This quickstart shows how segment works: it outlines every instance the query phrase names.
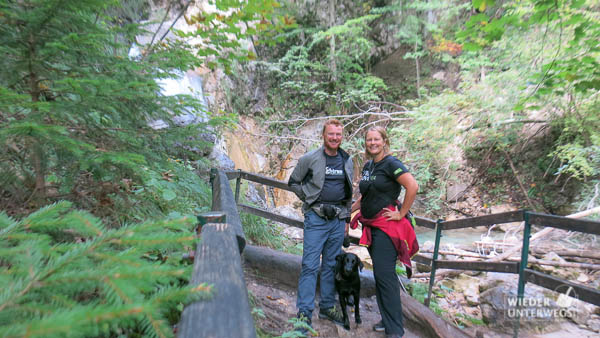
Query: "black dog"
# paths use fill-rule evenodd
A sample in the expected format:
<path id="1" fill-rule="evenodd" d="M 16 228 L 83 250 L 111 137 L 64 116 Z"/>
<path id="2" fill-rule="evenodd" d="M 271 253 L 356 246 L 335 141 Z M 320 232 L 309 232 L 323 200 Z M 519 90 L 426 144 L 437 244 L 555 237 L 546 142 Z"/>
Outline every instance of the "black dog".
<path id="1" fill-rule="evenodd" d="M 356 254 L 343 252 L 336 257 L 337 262 L 334 270 L 335 278 L 335 287 L 338 293 L 340 305 L 342 311 L 344 323 L 344 329 L 349 330 L 350 328 L 349 319 L 346 308 L 347 305 L 354 303 L 355 309 L 355 321 L 358 325 L 362 323 L 359 311 L 359 301 L 360 285 L 359 268 L 361 272 L 364 266 Z M 351 295 L 353 300 L 349 301 Z"/>

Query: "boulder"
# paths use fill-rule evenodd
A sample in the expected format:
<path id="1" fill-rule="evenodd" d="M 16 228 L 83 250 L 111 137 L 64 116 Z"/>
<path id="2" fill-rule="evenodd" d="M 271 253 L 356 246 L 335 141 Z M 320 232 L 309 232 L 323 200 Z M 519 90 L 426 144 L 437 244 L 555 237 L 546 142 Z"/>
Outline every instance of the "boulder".
<path id="1" fill-rule="evenodd" d="M 512 333 L 515 322 L 519 317 L 520 327 L 523 330 L 533 332 L 551 332 L 559 329 L 561 323 L 566 316 L 562 315 L 566 312 L 552 299 L 546 296 L 536 288 L 529 286 L 525 289 L 525 294 L 520 308 L 517 303 L 517 290 L 516 285 L 511 285 L 504 284 L 491 288 L 480 294 L 480 307 L 482 311 L 483 320 L 492 327 L 508 333 Z"/>
<path id="2" fill-rule="evenodd" d="M 215 147 L 209 156 L 209 159 L 212 160 L 215 165 L 213 165 L 217 167 L 224 170 L 234 170 L 235 168 L 235 164 L 226 154 L 216 148 Z"/>
<path id="3" fill-rule="evenodd" d="M 463 200 L 465 197 L 465 193 L 468 187 L 470 187 L 466 184 L 464 183 L 449 183 L 446 188 L 446 201 L 450 202 Z"/>

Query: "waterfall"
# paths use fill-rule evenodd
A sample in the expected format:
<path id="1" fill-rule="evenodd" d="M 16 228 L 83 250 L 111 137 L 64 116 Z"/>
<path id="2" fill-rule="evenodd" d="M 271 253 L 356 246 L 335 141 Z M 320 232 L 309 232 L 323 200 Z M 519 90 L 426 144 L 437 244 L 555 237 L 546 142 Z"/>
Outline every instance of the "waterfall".
<path id="1" fill-rule="evenodd" d="M 202 109 L 195 109 L 191 107 L 184 107 L 184 112 L 178 115 L 174 116 L 173 120 L 177 125 L 182 126 L 191 124 L 208 122 L 208 118 L 206 112 L 207 107 L 206 100 L 203 93 L 202 82 L 202 77 L 193 70 L 189 70 L 186 72 L 179 72 L 174 78 L 160 79 L 156 80 L 161 89 L 160 91 L 161 95 L 170 96 L 183 94 L 190 95 L 201 102 Z M 128 55 L 130 59 L 135 60 L 141 56 L 141 51 L 138 44 L 134 43 L 130 49 Z M 159 120 L 150 121 L 149 124 L 153 129 L 161 129 L 169 127 L 165 121 Z M 136 41 L 143 43 L 149 43 L 150 37 L 145 35 L 136 37 Z M 165 31 L 165 27 L 169 27 L 171 23 L 166 21 L 161 29 Z M 158 29 L 157 25 L 148 25 L 149 31 L 155 26 L 154 29 Z M 167 37 L 176 38 L 171 33 Z"/>

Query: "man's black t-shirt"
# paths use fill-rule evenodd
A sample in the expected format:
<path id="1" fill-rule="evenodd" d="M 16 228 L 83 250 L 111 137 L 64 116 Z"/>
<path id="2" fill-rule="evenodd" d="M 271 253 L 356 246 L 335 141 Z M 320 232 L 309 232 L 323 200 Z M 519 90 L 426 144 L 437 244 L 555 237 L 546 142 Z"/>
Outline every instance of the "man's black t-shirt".
<path id="1" fill-rule="evenodd" d="M 325 179 L 319 200 L 320 202 L 339 203 L 345 198 L 346 194 L 345 183 L 346 185 L 346 177 L 344 171 L 344 161 L 339 151 L 335 156 L 330 156 L 325 153 L 326 161 L 326 168 Z"/>
<path id="2" fill-rule="evenodd" d="M 399 176 L 409 171 L 404 164 L 394 156 L 388 155 L 378 162 L 368 161 L 363 168 L 359 187 L 361 194 L 361 214 L 367 218 L 372 218 L 382 209 L 396 201 L 401 191 L 402 187 L 396 180 Z"/>

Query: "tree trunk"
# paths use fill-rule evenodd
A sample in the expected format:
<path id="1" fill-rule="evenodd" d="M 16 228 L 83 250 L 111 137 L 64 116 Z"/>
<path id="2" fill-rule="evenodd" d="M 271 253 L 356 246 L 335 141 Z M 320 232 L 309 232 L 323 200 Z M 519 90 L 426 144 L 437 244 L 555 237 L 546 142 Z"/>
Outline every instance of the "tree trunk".
<path id="1" fill-rule="evenodd" d="M 419 59 L 417 55 L 418 47 L 418 43 L 416 37 L 415 38 L 415 44 L 414 49 L 415 55 L 416 73 L 417 93 L 419 99 L 421 98 L 420 91 L 420 70 Z"/>
<path id="2" fill-rule="evenodd" d="M 332 81 L 335 82 L 337 81 L 337 68 L 335 54 L 336 52 L 335 37 L 333 34 L 330 38 L 330 64 L 332 77 Z M 329 28 L 335 26 L 335 0 L 329 0 Z"/>

